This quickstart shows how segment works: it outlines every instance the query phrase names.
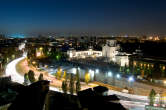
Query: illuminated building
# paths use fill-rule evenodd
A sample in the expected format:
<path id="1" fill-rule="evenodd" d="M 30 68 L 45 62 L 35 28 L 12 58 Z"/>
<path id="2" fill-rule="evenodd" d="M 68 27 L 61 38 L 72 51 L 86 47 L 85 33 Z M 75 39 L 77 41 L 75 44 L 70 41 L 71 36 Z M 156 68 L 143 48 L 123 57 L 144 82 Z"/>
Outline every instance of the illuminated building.
<path id="1" fill-rule="evenodd" d="M 102 51 L 103 57 L 104 57 L 110 60 L 111 61 L 115 61 L 115 55 L 119 54 L 118 53 L 118 51 L 116 51 L 120 48 L 119 47 L 118 45 L 117 47 L 116 40 L 107 40 L 106 44 L 107 45 L 103 46 Z"/>
<path id="2" fill-rule="evenodd" d="M 124 66 L 129 64 L 128 56 L 129 54 L 124 53 L 126 52 L 120 52 L 119 49 L 120 51 L 120 47 L 121 46 L 117 45 L 117 41 L 115 40 L 107 40 L 106 44 L 107 45 L 103 46 L 102 51 L 103 57 L 107 59 L 106 60 L 107 62 L 114 61 L 112 62 L 116 63 L 121 66 Z"/>
<path id="3" fill-rule="evenodd" d="M 67 51 L 67 56 L 68 54 L 69 58 L 80 58 L 93 57 L 91 58 L 101 57 L 102 56 L 102 52 L 100 51 L 95 51 L 91 48 L 85 51 L 77 51 L 72 48 L 73 49 L 71 49 Z"/>
<path id="4" fill-rule="evenodd" d="M 39 48 L 37 48 L 36 51 L 36 57 L 42 57 L 44 55 L 43 50 L 43 48 L 41 47 Z"/>
<path id="5" fill-rule="evenodd" d="M 128 55 L 124 54 L 119 54 L 115 56 L 116 62 L 118 65 L 122 66 L 129 65 L 129 60 Z"/>

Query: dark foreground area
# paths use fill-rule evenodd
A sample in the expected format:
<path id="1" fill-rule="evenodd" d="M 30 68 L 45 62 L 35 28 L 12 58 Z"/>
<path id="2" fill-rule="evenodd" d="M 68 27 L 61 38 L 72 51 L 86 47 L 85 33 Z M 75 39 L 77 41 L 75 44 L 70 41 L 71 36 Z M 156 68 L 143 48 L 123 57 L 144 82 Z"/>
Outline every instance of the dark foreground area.
<path id="1" fill-rule="evenodd" d="M 61 93 L 62 92 L 49 91 L 49 81 L 44 80 L 36 82 L 28 86 L 25 86 L 17 83 L 11 82 L 11 78 L 10 77 L 8 78 L 1 78 L 0 83 L 0 107 L 1 107 L 8 104 L 8 105 L 9 106 L 2 110 L 92 110 L 96 109 L 107 110 L 107 109 L 112 110 L 127 110 L 119 103 L 119 99 L 118 97 L 114 95 L 108 96 L 107 93 L 108 89 L 105 87 L 99 86 L 92 89 L 89 89 L 82 91 L 79 92 L 78 95 L 73 95 Z"/>

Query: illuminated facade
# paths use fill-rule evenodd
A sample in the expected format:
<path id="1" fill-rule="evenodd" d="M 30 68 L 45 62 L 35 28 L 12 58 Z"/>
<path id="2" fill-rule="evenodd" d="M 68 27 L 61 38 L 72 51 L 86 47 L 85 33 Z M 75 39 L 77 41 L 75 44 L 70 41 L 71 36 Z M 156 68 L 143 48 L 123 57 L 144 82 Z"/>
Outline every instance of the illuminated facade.
<path id="1" fill-rule="evenodd" d="M 163 60 L 158 60 L 151 58 L 138 58 L 134 56 L 130 56 L 130 62 L 129 64 L 132 71 L 132 73 L 141 75 L 143 77 L 151 77 L 155 79 L 166 78 L 166 62 Z"/>
<path id="2" fill-rule="evenodd" d="M 121 52 L 117 51 L 120 50 L 120 46 L 118 44 L 117 46 L 117 41 L 115 40 L 107 40 L 106 44 L 107 45 L 103 46 L 102 51 L 103 57 L 106 58 L 106 59 L 109 63 L 111 61 L 115 63 L 116 63 L 121 66 L 124 66 L 129 64 L 128 54 L 124 53 L 125 52 Z"/>
<path id="3" fill-rule="evenodd" d="M 116 63 L 121 66 L 125 66 L 126 64 L 128 67 L 129 63 L 128 54 L 124 53 L 126 52 L 121 52 L 117 51 L 121 48 L 119 47 L 121 46 L 117 45 L 117 41 L 115 40 L 107 40 L 106 45 L 103 46 L 102 51 L 95 51 L 91 48 L 85 51 L 77 51 L 73 49 L 71 49 L 67 51 L 67 55 L 68 55 L 70 59 L 73 58 L 86 58 L 90 57 L 94 58 L 101 57 L 105 58 L 107 61 L 108 62 L 112 61 L 112 62 Z"/>
<path id="4" fill-rule="evenodd" d="M 102 51 L 103 57 L 108 58 L 112 61 L 115 61 L 115 57 L 118 53 L 118 51 L 116 51 L 120 48 L 119 47 L 118 45 L 117 47 L 116 40 L 107 40 L 106 44 L 107 45 L 103 46 Z"/>
<path id="5" fill-rule="evenodd" d="M 77 51 L 73 49 L 69 49 L 71 50 L 67 51 L 67 56 L 68 54 L 69 58 L 80 58 L 93 57 L 91 58 L 101 57 L 102 56 L 102 52 L 100 51 L 94 51 L 93 49 L 89 49 L 86 51 Z"/>
<path id="6" fill-rule="evenodd" d="M 121 54 L 119 54 L 115 56 L 116 61 L 117 65 L 118 63 L 119 65 L 124 67 L 126 64 L 128 67 L 129 63 L 129 60 L 128 55 L 124 54 L 125 55 Z"/>
<path id="7" fill-rule="evenodd" d="M 43 52 L 43 48 L 41 47 L 39 48 L 37 48 L 36 51 L 36 57 L 38 57 L 38 58 L 43 56 L 44 54 Z"/>

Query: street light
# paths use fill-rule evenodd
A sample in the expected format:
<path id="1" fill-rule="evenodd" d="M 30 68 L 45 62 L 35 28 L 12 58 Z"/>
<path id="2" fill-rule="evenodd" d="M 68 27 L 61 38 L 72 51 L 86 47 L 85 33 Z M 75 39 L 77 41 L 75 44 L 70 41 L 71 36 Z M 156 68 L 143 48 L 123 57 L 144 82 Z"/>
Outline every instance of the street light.
<path id="1" fill-rule="evenodd" d="M 93 70 L 89 70 L 89 72 L 91 76 L 91 78 L 94 78 L 94 71 Z"/>
<path id="2" fill-rule="evenodd" d="M 166 81 L 164 81 L 164 84 L 166 84 Z"/>
<path id="3" fill-rule="evenodd" d="M 120 79 L 121 76 L 118 74 L 116 75 L 117 79 Z"/>
<path id="4" fill-rule="evenodd" d="M 34 62 L 33 60 L 32 64 L 36 64 L 35 60 Z"/>
<path id="5" fill-rule="evenodd" d="M 95 72 L 96 73 L 98 74 L 99 73 L 99 69 L 96 69 Z"/>
<path id="6" fill-rule="evenodd" d="M 164 83 L 164 86 L 166 86 L 166 80 L 162 82 Z"/>
<path id="7" fill-rule="evenodd" d="M 132 85 L 131 82 L 134 82 L 134 80 L 133 76 L 131 76 L 128 78 L 129 86 L 131 86 L 132 89 Z"/>
<path id="8" fill-rule="evenodd" d="M 43 48 L 41 47 L 38 49 L 43 50 Z"/>
<path id="9" fill-rule="evenodd" d="M 76 68 L 73 68 L 72 71 L 73 74 L 76 74 L 77 70 Z"/>
<path id="10" fill-rule="evenodd" d="M 128 79 L 129 82 L 133 82 L 134 80 L 134 79 L 131 75 Z"/>
<path id="11" fill-rule="evenodd" d="M 108 72 L 108 77 L 112 77 L 112 72 Z"/>

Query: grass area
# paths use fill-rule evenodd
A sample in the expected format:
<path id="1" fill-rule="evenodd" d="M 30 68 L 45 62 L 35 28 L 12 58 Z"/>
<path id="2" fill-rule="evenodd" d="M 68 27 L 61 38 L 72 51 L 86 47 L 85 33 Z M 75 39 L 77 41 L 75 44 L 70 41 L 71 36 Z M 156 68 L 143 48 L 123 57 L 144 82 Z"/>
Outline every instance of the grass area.
<path id="1" fill-rule="evenodd" d="M 23 62 L 27 59 L 24 59 L 20 61 L 16 66 L 16 71 L 21 74 L 23 75 L 24 74 L 28 72 L 28 71 L 25 70 L 23 66 Z"/>

